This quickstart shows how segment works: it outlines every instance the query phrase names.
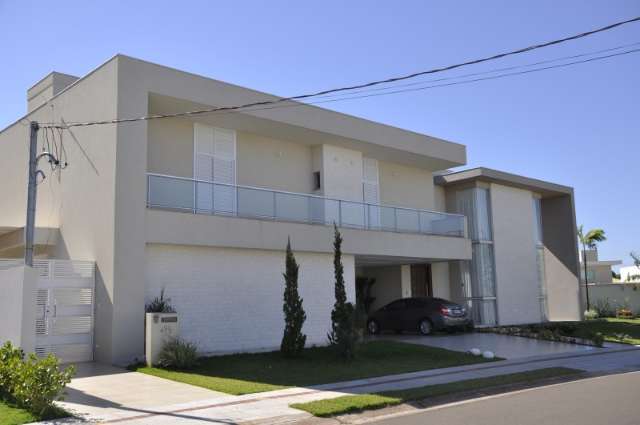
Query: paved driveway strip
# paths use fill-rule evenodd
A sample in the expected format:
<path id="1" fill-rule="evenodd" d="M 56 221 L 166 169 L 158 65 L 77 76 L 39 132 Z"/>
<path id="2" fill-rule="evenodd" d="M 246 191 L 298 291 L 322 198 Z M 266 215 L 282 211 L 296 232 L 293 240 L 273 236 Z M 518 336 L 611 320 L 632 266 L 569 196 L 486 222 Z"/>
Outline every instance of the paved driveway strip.
<path id="1" fill-rule="evenodd" d="M 468 352 L 471 348 L 478 348 L 482 351 L 492 351 L 496 356 L 510 360 L 523 358 L 570 353 L 575 354 L 602 350 L 596 347 L 543 340 L 490 333 L 475 332 L 462 334 L 423 336 L 413 334 L 393 335 L 382 335 L 371 338 L 396 341 L 441 348 L 456 351 Z M 621 344 L 613 344 L 606 342 L 605 347 L 617 347 Z"/>
<path id="2" fill-rule="evenodd" d="M 590 372 L 604 372 L 621 369 L 640 369 L 640 349 L 627 346 L 623 348 L 612 348 L 591 352 L 545 356 L 418 372 L 301 388 L 296 388 L 239 396 L 227 395 L 184 384 L 131 372 L 113 374 L 110 385 L 125 389 L 132 395 L 128 402 L 123 394 L 118 402 L 111 401 L 107 406 L 88 405 L 89 401 L 75 397 L 74 392 L 79 386 L 77 380 L 84 387 L 83 396 L 94 396 L 87 379 L 93 380 L 99 391 L 115 391 L 100 389 L 106 383 L 97 377 L 75 379 L 70 386 L 69 400 L 62 405 L 76 412 L 85 413 L 84 419 L 109 423 L 154 424 L 169 423 L 173 424 L 190 423 L 236 423 L 256 421 L 268 423 L 287 422 L 308 417 L 307 413 L 289 408 L 289 404 L 335 397 L 340 395 L 365 393 L 408 388 L 504 374 L 549 367 L 563 366 L 583 369 Z M 120 387 L 118 380 L 139 380 L 139 374 L 150 380 L 146 382 L 146 394 L 136 390 L 124 381 Z M 158 395 L 158 399 L 154 406 L 154 395 Z"/>

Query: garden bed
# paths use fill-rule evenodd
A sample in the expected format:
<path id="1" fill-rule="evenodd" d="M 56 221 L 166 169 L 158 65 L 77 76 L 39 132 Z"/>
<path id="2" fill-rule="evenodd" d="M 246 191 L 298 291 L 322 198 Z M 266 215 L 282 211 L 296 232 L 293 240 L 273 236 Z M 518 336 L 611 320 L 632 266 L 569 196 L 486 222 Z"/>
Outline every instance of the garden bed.
<path id="1" fill-rule="evenodd" d="M 479 332 L 492 333 L 529 338 L 548 341 L 599 347 L 603 347 L 604 337 L 601 332 L 595 331 L 587 327 L 581 326 L 581 322 L 550 322 L 546 323 L 528 324 L 512 326 L 503 326 L 477 329 Z"/>

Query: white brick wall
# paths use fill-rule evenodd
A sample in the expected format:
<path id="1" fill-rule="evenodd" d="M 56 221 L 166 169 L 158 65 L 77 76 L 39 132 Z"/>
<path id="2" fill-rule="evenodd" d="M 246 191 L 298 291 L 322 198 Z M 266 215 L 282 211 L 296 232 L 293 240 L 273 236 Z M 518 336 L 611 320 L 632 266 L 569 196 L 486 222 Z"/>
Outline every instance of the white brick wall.
<path id="1" fill-rule="evenodd" d="M 197 344 L 202 353 L 212 353 L 272 350 L 279 349 L 284 325 L 282 312 L 284 257 L 284 251 L 275 251 L 150 244 L 146 250 L 146 279 L 145 294 L 147 303 L 159 294 L 162 287 L 178 312 L 180 336 Z M 334 301 L 334 286 L 332 254 L 295 253 L 300 269 L 300 291 L 307 316 L 303 331 L 307 336 L 307 345 L 326 345 L 326 336 L 330 326 L 330 314 Z M 348 298 L 353 301 L 355 297 L 355 281 L 354 256 L 344 255 L 343 260 Z"/>

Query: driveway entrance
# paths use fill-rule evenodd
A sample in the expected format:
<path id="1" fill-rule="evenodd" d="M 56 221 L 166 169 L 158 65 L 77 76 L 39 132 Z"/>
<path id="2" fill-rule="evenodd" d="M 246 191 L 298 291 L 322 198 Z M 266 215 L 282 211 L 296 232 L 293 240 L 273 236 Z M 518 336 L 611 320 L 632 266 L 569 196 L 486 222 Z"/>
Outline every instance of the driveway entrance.
<path id="1" fill-rule="evenodd" d="M 496 356 L 508 359 L 515 359 L 528 357 L 549 355 L 565 353 L 580 353 L 597 351 L 603 348 L 539 340 L 528 338 L 479 332 L 462 334 L 425 336 L 415 335 L 382 335 L 374 338 L 388 339 L 405 342 L 466 352 L 473 348 L 478 348 L 483 351 L 492 351 Z"/>

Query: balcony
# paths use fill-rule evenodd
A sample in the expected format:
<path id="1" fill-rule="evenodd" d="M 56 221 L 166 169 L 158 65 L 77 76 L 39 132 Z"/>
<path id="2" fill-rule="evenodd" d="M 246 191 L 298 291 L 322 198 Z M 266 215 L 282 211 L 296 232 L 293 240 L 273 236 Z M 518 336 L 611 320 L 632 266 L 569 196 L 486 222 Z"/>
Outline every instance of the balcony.
<path id="1" fill-rule="evenodd" d="M 147 207 L 211 215 L 236 217 L 283 222 L 290 222 L 332 226 L 334 222 L 340 227 L 368 230 L 457 237 L 464 238 L 466 233 L 466 218 L 462 215 L 334 199 L 308 194 L 287 192 L 254 187 L 216 183 L 180 177 L 147 173 Z"/>

